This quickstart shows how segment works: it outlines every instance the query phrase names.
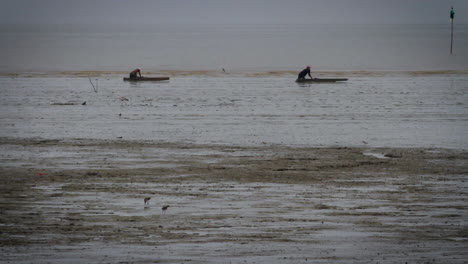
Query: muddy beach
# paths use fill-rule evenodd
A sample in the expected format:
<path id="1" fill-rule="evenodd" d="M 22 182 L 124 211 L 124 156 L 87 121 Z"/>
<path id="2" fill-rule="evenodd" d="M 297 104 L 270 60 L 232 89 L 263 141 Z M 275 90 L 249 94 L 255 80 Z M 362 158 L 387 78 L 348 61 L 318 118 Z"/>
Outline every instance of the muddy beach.
<path id="1" fill-rule="evenodd" d="M 1 138 L 2 162 L 0 237 L 1 263 L 466 263 L 468 209 L 466 202 L 468 191 L 466 180 L 468 155 L 467 151 L 428 148 L 314 147 L 291 147 L 275 145 L 251 146 L 161 143 L 144 141 L 67 139 L 57 140 Z M 144 197 L 151 197 L 148 207 L 144 205 Z M 160 208 L 166 205 L 170 206 L 164 214 Z"/>
<path id="2" fill-rule="evenodd" d="M 69 73 L 1 75 L 0 120 L 0 263 L 408 263 L 467 263 L 468 232 L 466 225 L 468 218 L 468 156 L 466 90 L 467 76 L 465 72 L 402 73 L 388 72 L 324 72 L 322 77 L 349 76 L 351 80 L 341 84 L 299 85 L 294 82 L 294 74 L 287 72 L 228 74 L 186 73 L 167 82 L 136 84 L 125 83 L 118 73 L 107 73 L 89 77 L 87 72 Z"/>

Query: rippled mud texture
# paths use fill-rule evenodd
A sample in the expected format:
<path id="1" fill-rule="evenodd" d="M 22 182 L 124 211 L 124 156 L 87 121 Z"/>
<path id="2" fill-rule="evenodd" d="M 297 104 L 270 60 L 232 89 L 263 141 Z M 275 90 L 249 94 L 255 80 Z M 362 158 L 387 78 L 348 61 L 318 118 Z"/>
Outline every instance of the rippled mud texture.
<path id="1" fill-rule="evenodd" d="M 54 140 L 1 138 L 0 230 L 0 252 L 3 263 L 172 263 L 434 263 L 466 263 L 468 231 L 465 224 L 468 219 L 467 197 L 468 153 L 462 150 L 328 147 L 324 148 L 296 148 L 272 145 L 253 147 L 160 143 L 145 141 L 101 140 Z M 147 208 L 144 204 L 144 197 L 152 197 Z M 160 208 L 166 205 L 170 205 L 165 215 Z"/>

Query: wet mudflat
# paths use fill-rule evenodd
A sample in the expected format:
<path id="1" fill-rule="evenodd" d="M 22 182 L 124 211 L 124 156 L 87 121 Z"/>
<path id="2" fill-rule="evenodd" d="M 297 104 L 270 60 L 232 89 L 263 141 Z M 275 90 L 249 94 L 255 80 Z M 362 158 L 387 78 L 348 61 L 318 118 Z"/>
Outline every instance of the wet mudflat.
<path id="1" fill-rule="evenodd" d="M 76 139 L 54 140 L 2 138 L 0 201 L 0 252 L 3 263 L 379 263 L 466 263 L 468 239 L 466 224 L 468 217 L 467 196 L 468 153 L 463 150 L 431 148 L 313 147 L 292 147 L 277 145 L 245 146 L 149 142 L 145 141 Z M 144 205 L 144 197 L 151 197 L 148 207 Z M 166 205 L 170 206 L 164 214 L 161 207 Z"/>
<path id="2" fill-rule="evenodd" d="M 0 79 L 0 235 L 0 263 L 455 263 L 466 263 L 468 206 L 467 97 L 467 74 L 463 72 L 426 72 L 410 73 L 346 72 L 322 73 L 317 77 L 351 77 L 347 83 L 296 85 L 293 72 L 235 73 L 180 72 L 154 73 L 172 78 L 169 82 L 129 84 L 114 72 L 90 77 L 96 87 L 91 86 L 87 73 L 76 73 L 3 75 Z M 147 206 L 143 202 L 145 197 L 152 197 Z M 167 212 L 160 209 L 168 205 Z"/>
<path id="3" fill-rule="evenodd" d="M 92 87 L 86 74 L 75 76 L 71 73 L 59 75 L 31 76 L 1 76 L 0 81 L 0 126 L 0 137 L 58 139 L 75 138 L 144 140 L 180 143 L 240 145 L 253 146 L 268 144 L 278 144 L 292 146 L 350 146 L 468 148 L 467 93 L 468 74 L 464 72 L 454 73 L 430 73 L 328 72 L 316 73 L 317 77 L 345 77 L 350 79 L 345 83 L 295 84 L 296 75 L 288 72 L 246 73 L 240 74 L 163 72 L 144 75 L 151 76 L 171 76 L 171 81 L 161 82 L 129 83 L 122 80 L 122 75 L 105 74 L 101 76 L 91 76 L 96 89 Z"/>

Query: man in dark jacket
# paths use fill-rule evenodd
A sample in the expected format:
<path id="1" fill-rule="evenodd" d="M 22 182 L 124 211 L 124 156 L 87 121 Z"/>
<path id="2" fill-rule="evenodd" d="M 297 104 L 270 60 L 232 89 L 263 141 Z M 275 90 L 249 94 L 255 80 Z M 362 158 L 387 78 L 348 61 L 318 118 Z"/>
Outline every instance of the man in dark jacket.
<path id="1" fill-rule="evenodd" d="M 305 79 L 306 75 L 309 75 L 310 78 L 313 79 L 311 75 L 310 68 L 312 67 L 308 66 L 307 65 L 306 69 L 302 70 L 298 75 L 298 80 L 302 80 Z"/>

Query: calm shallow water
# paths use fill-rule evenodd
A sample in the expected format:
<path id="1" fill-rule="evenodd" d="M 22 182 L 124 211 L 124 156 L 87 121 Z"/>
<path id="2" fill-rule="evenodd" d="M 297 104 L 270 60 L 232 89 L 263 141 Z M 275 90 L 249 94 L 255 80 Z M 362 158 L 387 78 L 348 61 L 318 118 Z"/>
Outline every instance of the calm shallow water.
<path id="1" fill-rule="evenodd" d="M 115 71 L 130 71 L 137 66 L 146 71 L 173 69 L 178 70 L 219 70 L 223 68 L 230 70 L 250 71 L 289 70 L 299 71 L 309 63 L 316 70 L 468 70 L 468 25 L 455 25 L 454 53 L 450 56 L 450 24 L 442 25 L 215 25 L 157 25 L 149 27 L 110 27 L 96 26 L 91 28 L 67 25 L 53 27 L 25 26 L 0 26 L 0 72 L 61 71 L 85 71 L 92 70 Z"/>
<path id="2" fill-rule="evenodd" d="M 466 149 L 468 145 L 467 75 L 395 76 L 388 75 L 379 77 L 357 76 L 344 83 L 328 84 L 296 84 L 293 76 L 243 77 L 220 77 L 198 76 L 174 77 L 169 82 L 151 83 L 127 83 L 117 76 L 98 77 L 98 93 L 94 92 L 88 78 L 74 77 L 0 77 L 1 100 L 0 111 L 0 137 L 42 138 L 49 139 L 80 138 L 147 140 L 178 142 L 247 145 L 280 144 L 296 146 L 358 146 L 363 145 L 375 147 L 437 147 Z M 61 105 L 75 102 L 76 105 Z"/>

